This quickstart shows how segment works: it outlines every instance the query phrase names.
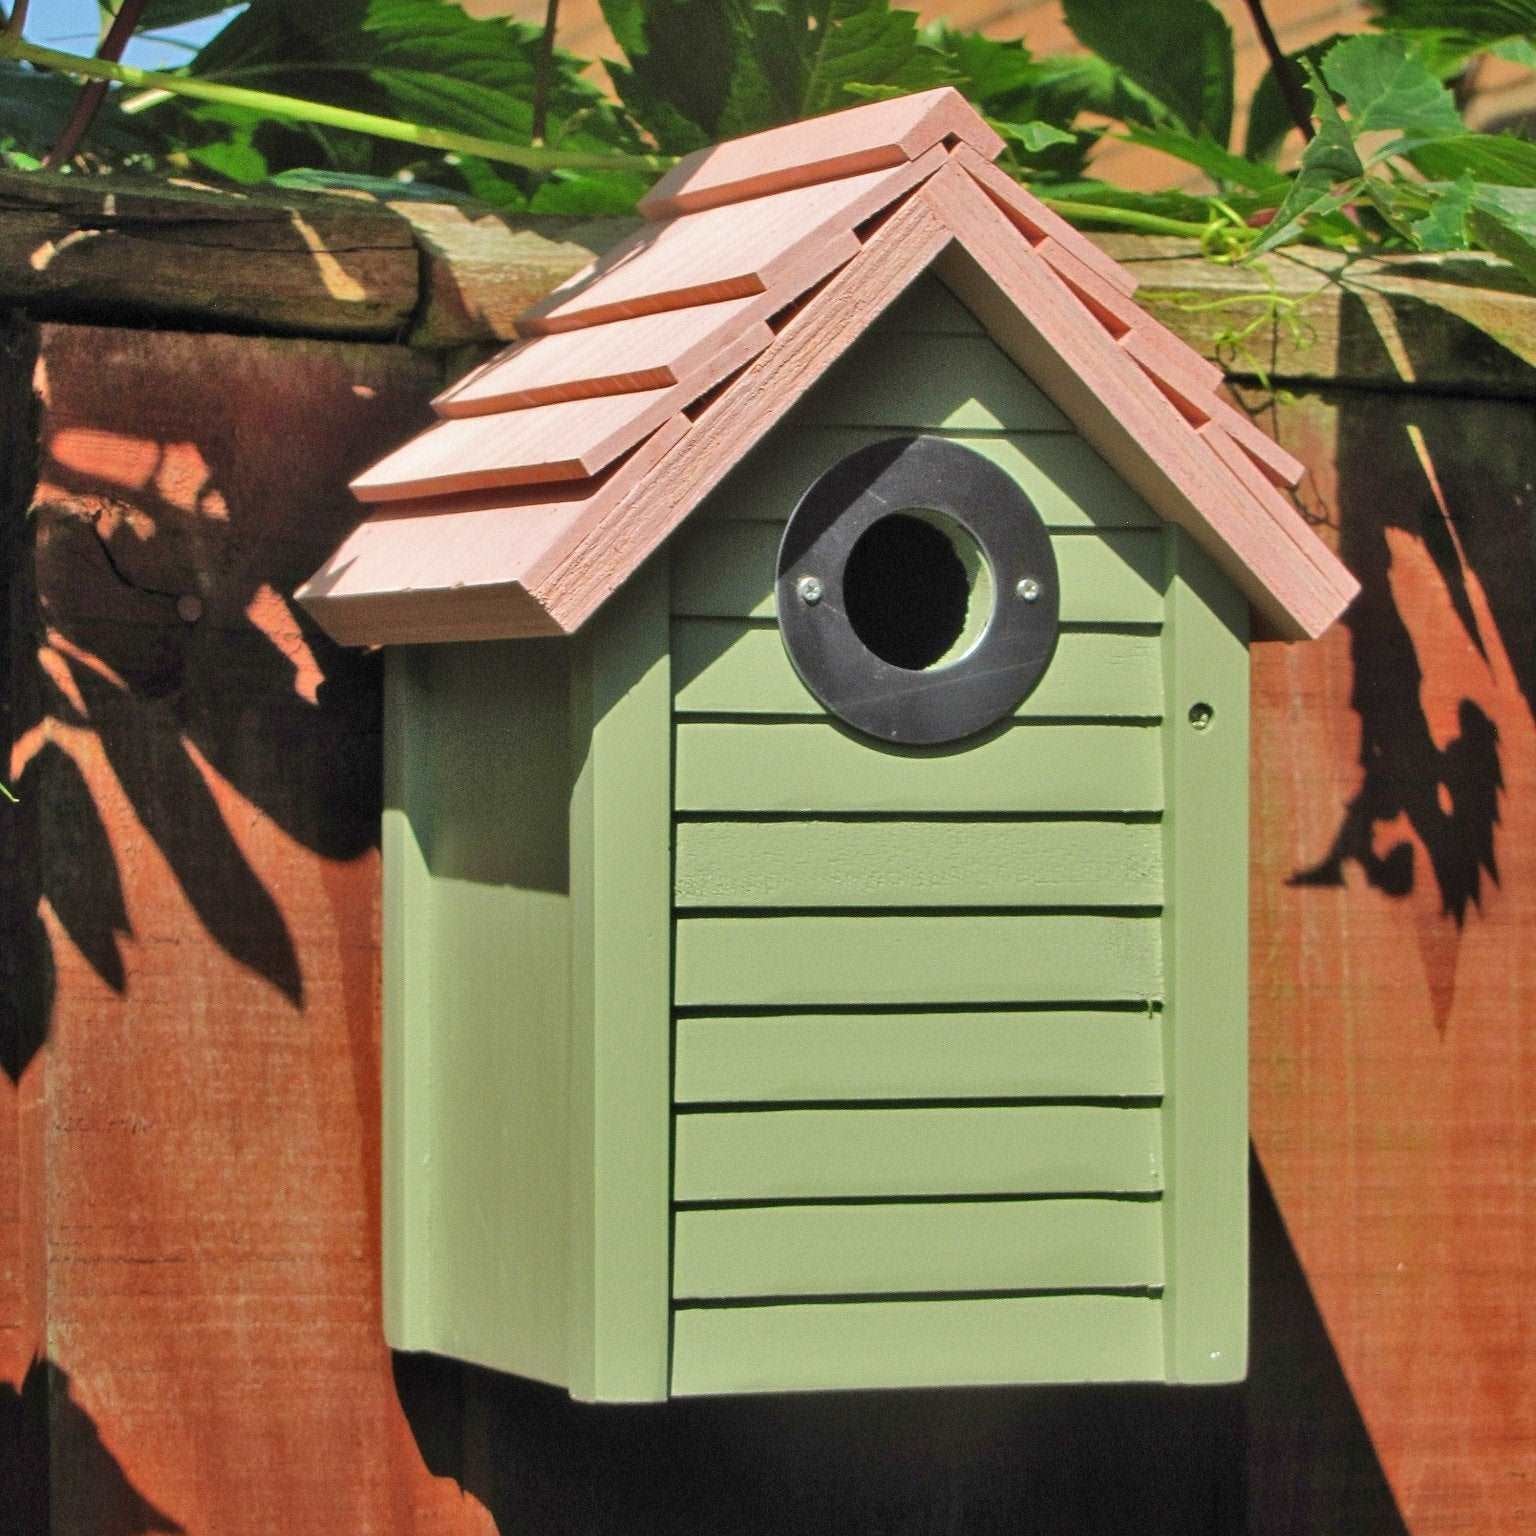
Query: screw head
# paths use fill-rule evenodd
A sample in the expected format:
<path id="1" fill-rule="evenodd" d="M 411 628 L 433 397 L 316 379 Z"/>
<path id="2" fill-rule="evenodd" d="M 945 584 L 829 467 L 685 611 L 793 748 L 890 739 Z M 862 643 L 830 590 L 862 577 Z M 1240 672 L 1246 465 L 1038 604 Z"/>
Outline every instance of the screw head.
<path id="1" fill-rule="evenodd" d="M 1042 592 L 1041 582 L 1032 577 L 1024 577 L 1017 584 L 1015 588 L 1016 595 L 1025 602 L 1034 602 L 1038 600 Z"/>
<path id="2" fill-rule="evenodd" d="M 1210 704 L 1202 701 L 1192 705 L 1188 713 L 1189 722 L 1192 728 L 1198 731 L 1205 731 L 1211 726 L 1214 716 L 1214 709 Z"/>
<path id="3" fill-rule="evenodd" d="M 820 602 L 824 591 L 822 581 L 813 575 L 805 575 L 800 578 L 796 585 L 796 591 L 801 600 L 808 605 L 814 605 Z"/>

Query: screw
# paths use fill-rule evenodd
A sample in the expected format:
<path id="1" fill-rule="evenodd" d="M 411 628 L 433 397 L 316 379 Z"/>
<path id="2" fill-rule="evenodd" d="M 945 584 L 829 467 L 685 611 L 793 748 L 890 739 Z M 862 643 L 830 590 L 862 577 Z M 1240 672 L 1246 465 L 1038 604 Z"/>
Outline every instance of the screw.
<path id="1" fill-rule="evenodd" d="M 1040 582 L 1032 577 L 1025 577 L 1017 583 L 1015 590 L 1018 597 L 1027 602 L 1034 602 L 1038 600 L 1042 590 Z"/>
<path id="2" fill-rule="evenodd" d="M 821 581 L 813 575 L 805 575 L 798 580 L 796 587 L 797 592 L 802 601 L 808 605 L 814 605 L 820 602 L 824 589 Z"/>
<path id="3" fill-rule="evenodd" d="M 1198 702 L 1190 707 L 1188 714 L 1189 722 L 1192 728 L 1198 731 L 1203 731 L 1209 728 L 1212 723 L 1214 715 L 1214 709 L 1210 704 L 1203 702 Z"/>

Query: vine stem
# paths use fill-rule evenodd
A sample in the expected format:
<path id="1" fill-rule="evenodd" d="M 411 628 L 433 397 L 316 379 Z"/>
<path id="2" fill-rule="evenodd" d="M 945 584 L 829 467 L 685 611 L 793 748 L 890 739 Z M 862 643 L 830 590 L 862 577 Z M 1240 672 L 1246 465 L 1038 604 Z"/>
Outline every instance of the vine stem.
<path id="1" fill-rule="evenodd" d="M 1315 136 L 1311 115 L 1299 72 L 1283 52 L 1264 9 L 1263 0 L 1245 0 L 1257 34 L 1269 60 L 1279 89 L 1294 123 L 1308 142 Z"/>
<path id="2" fill-rule="evenodd" d="M 87 132 L 109 88 L 106 80 L 92 80 L 82 88 L 62 133 L 43 160 L 42 169 L 53 170 L 70 158 Z M 97 57 L 109 61 L 119 61 L 148 0 L 123 0 L 98 46 Z"/>
<path id="3" fill-rule="evenodd" d="M 533 144 L 541 146 L 545 140 L 550 82 L 553 66 L 559 0 L 548 0 L 543 32 L 540 39 L 533 93 L 530 136 Z"/>
<path id="4" fill-rule="evenodd" d="M 1210 225 L 1179 220 L 1138 210 L 1124 209 L 1045 196 L 1036 191 L 1034 195 L 1044 204 L 1074 223 L 1105 223 L 1142 232 L 1200 239 L 1207 235 Z"/>
<path id="5" fill-rule="evenodd" d="M 205 81 L 193 77 L 148 71 L 116 62 L 66 53 L 29 43 L 11 33 L 0 33 L 0 58 L 12 58 L 61 73 L 249 109 L 272 116 L 311 123 L 538 170 L 604 170 L 660 173 L 675 163 L 675 157 L 657 155 L 596 154 L 519 146 L 293 97 Z"/>

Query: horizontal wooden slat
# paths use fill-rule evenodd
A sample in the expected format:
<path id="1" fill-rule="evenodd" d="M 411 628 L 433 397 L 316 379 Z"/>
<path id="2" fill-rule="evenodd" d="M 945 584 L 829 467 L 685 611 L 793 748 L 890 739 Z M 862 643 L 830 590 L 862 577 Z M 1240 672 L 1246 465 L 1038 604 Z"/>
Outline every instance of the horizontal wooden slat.
<path id="1" fill-rule="evenodd" d="M 777 628 L 753 621 L 726 619 L 677 619 L 672 626 L 673 673 L 678 713 L 727 713 L 751 715 L 822 715 L 825 709 L 803 684 L 789 659 Z M 1157 634 L 1074 631 L 1062 635 L 1049 669 L 1015 713 L 1017 718 L 1159 718 L 1162 712 L 1161 648 Z"/>
<path id="2" fill-rule="evenodd" d="M 1060 433 L 1015 433 L 980 436 L 946 431 L 943 435 L 980 454 L 1008 472 L 1028 495 L 1049 528 L 1163 527 L 1161 520 L 1080 436 Z M 810 484 L 829 467 L 858 448 L 892 437 L 890 429 L 825 427 L 801 412 L 740 464 L 693 516 L 695 520 L 775 521 L 782 525 Z"/>
<path id="3" fill-rule="evenodd" d="M 1079 1096 L 1156 1096 L 1163 1090 L 1161 1017 L 1150 1013 L 1054 1011 L 1021 1011 L 684 1017 L 676 1022 L 675 1098 L 680 1102 L 742 1103 L 756 1101 L 875 1100 Z"/>
<path id="4" fill-rule="evenodd" d="M 1157 726 L 1017 724 L 981 744 L 943 749 L 900 749 L 845 732 L 830 722 L 753 723 L 684 721 L 675 728 L 675 805 L 681 811 L 937 813 L 1000 812 L 1071 812 L 1108 814 L 1159 811 L 1162 804 L 1162 769 Z"/>
<path id="5" fill-rule="evenodd" d="M 819 915 L 723 917 L 683 916 L 675 924 L 675 999 L 680 1006 L 918 1005 L 1067 1000 L 1086 1002 L 1140 1001 L 1157 997 L 1161 988 L 1159 926 L 1156 916 L 1049 914 L 959 914 L 947 916 Z"/>
<path id="6" fill-rule="evenodd" d="M 1147 530 L 1122 530 L 1101 534 L 1060 533 L 1053 538 L 1061 597 L 1060 618 L 1065 623 L 1109 625 L 1160 623 L 1162 615 L 1162 572 L 1161 535 Z M 703 523 L 686 536 L 673 563 L 673 613 L 681 616 L 773 618 L 777 615 L 774 586 L 780 529 L 768 523 Z"/>
<path id="7" fill-rule="evenodd" d="M 877 329 L 866 336 L 828 372 L 805 402 L 804 415 L 831 425 L 923 429 L 1072 431 L 1068 419 L 988 337 L 887 332 Z"/>
<path id="8" fill-rule="evenodd" d="M 686 1308 L 675 1313 L 672 1391 L 678 1395 L 847 1388 L 906 1388 L 943 1385 L 1152 1380 L 1163 1378 L 1161 1303 L 1154 1298 L 1076 1295 L 994 1299 Z"/>
<path id="9" fill-rule="evenodd" d="M 783 1206 L 678 1211 L 674 1242 L 674 1296 L 679 1299 L 1150 1287 L 1163 1285 L 1161 1209 L 1157 1201 L 1053 1199 L 970 1203 Z"/>
<path id="10" fill-rule="evenodd" d="M 675 1198 L 680 1201 L 796 1200 L 813 1198 L 953 1195 L 1148 1192 L 1161 1189 L 1161 1114 L 1157 1108 L 1062 1105 L 988 1106 L 969 1107 L 865 1108 L 702 1111 L 675 1117 Z"/>
<path id="11" fill-rule="evenodd" d="M 676 827 L 675 900 L 681 907 L 870 908 L 1069 906 L 1134 907 L 1161 902 L 1161 827 L 1155 823 L 1077 821 L 971 822 L 939 821 L 796 821 L 683 822 Z"/>

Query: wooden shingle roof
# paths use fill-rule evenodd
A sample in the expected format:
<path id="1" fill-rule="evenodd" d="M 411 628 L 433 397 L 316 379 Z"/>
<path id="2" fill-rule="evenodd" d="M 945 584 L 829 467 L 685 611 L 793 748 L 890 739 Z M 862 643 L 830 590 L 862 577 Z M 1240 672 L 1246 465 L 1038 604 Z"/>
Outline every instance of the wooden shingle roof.
<path id="1" fill-rule="evenodd" d="M 524 338 L 444 392 L 434 404 L 441 420 L 358 477 L 353 490 L 375 510 L 297 595 L 321 624 L 346 644 L 513 637 L 574 632 L 920 273 L 932 267 L 1093 446 L 1159 514 L 1187 529 L 1237 585 L 1272 632 L 1291 639 L 1317 636 L 1343 611 L 1358 587 L 1285 495 L 1302 466 L 1216 393 L 1222 374 L 1133 303 L 1135 279 L 990 162 L 1002 143 L 957 93 L 948 88 L 866 106 L 735 141 L 685 159 L 646 198 L 644 227 L 549 295 L 518 323 Z"/>

